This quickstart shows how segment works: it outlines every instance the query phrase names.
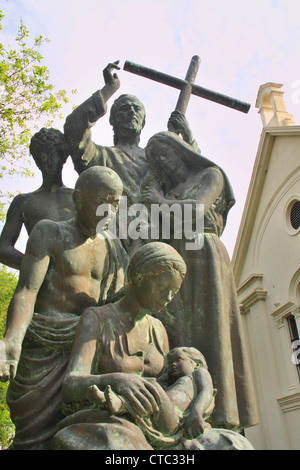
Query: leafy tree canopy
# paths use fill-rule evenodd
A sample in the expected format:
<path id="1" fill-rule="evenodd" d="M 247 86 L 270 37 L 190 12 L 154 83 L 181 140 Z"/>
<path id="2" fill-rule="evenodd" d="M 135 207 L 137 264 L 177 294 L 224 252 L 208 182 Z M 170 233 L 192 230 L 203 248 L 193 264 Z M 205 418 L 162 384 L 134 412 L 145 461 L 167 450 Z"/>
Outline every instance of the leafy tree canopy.
<path id="1" fill-rule="evenodd" d="M 55 91 L 54 87 L 50 82 L 50 74 L 48 69 L 43 63 L 43 58 L 39 51 L 42 45 L 50 41 L 39 34 L 33 41 L 21 19 L 20 24 L 13 46 L 0 44 L 0 179 L 17 174 L 25 176 L 32 176 L 28 148 L 32 136 L 39 128 L 51 126 L 55 118 L 61 117 L 60 112 L 61 106 L 69 101 L 66 90 Z M 4 220 L 4 207 L 6 200 L 14 195 L 0 190 L 0 220 Z M 0 9 L 0 30 L 3 29 L 4 14 Z M 76 94 L 76 89 L 71 91 Z"/>
<path id="2" fill-rule="evenodd" d="M 50 72 L 43 62 L 43 58 L 39 51 L 42 46 L 50 41 L 40 35 L 33 40 L 21 19 L 20 24 L 13 45 L 4 44 L 0 42 L 0 188 L 2 179 L 16 175 L 34 176 L 30 168 L 31 162 L 28 149 L 32 135 L 42 127 L 51 127 L 57 116 L 61 118 L 60 111 L 63 105 L 69 101 L 66 90 L 56 91 L 50 81 Z M 16 277 L 0 264 L 0 339 L 4 335 L 7 309 L 17 283 Z M 14 427 L 9 417 L 9 411 L 6 404 L 6 392 L 8 383 L 0 383 L 0 446 L 8 447 L 14 432 Z M 0 190 L 0 221 L 5 219 L 5 205 L 14 194 Z M 3 28 L 4 13 L 0 9 L 0 32 Z M 76 94 L 76 89 L 71 92 Z"/>
<path id="3" fill-rule="evenodd" d="M 0 338 L 3 338 L 6 324 L 6 313 L 17 283 L 17 278 L 11 273 L 6 270 L 4 266 L 0 265 Z M 8 383 L 4 383 L 0 382 L 0 449 L 8 447 L 14 434 L 14 426 L 10 419 L 10 414 L 6 402 L 6 394 Z"/>

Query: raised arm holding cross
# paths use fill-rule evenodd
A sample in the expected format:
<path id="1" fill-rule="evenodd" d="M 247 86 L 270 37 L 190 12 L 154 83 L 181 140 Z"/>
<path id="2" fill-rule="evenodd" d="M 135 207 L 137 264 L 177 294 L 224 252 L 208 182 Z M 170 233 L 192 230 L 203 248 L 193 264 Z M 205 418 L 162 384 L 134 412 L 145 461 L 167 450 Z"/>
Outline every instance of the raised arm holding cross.
<path id="1" fill-rule="evenodd" d="M 148 168 L 144 149 L 139 146 L 140 136 L 145 123 L 145 108 L 138 98 L 132 95 L 122 94 L 112 105 L 109 119 L 114 131 L 114 145 L 109 147 L 95 144 L 92 139 L 91 129 L 96 123 L 107 111 L 107 103 L 112 96 L 120 88 L 120 82 L 115 70 L 119 70 L 119 60 L 108 65 L 103 71 L 105 85 L 79 106 L 67 117 L 64 128 L 65 136 L 68 144 L 75 169 L 79 174 L 87 168 L 97 165 L 110 167 L 118 173 L 122 180 L 124 188 L 123 194 L 127 197 L 128 206 L 140 201 L 140 186 Z M 197 147 L 184 114 L 177 111 L 171 115 L 169 124 L 190 144 Z M 141 241 L 124 240 L 124 247 L 129 252 L 134 251 Z M 181 93 L 180 100 L 187 102 L 183 95 L 190 89 Z"/>

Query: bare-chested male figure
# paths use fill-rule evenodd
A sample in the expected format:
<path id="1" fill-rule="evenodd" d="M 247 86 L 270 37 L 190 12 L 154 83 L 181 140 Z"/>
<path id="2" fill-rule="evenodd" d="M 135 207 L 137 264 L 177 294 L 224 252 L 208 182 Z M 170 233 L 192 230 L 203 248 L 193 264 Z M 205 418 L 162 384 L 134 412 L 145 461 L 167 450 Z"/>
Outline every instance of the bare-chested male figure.
<path id="1" fill-rule="evenodd" d="M 127 266 L 127 256 L 118 240 L 111 240 L 96 231 L 98 223 L 102 217 L 96 215 L 97 207 L 103 203 L 113 205 L 117 209 L 122 190 L 122 181 L 113 170 L 102 167 L 93 167 L 81 174 L 77 181 L 73 195 L 77 215 L 73 220 L 58 222 L 43 220 L 37 223 L 30 235 L 20 271 L 19 281 L 8 311 L 6 334 L 0 342 L 0 380 L 11 380 L 7 396 L 7 401 L 11 411 L 11 417 L 16 426 L 16 432 L 13 449 L 48 449 L 58 421 L 62 418 L 61 405 L 61 385 L 67 364 L 73 340 L 74 333 L 81 313 L 88 307 L 106 303 L 124 284 L 124 270 Z"/>
<path id="2" fill-rule="evenodd" d="M 69 154 L 69 150 L 63 133 L 56 129 L 50 128 L 43 128 L 33 136 L 30 145 L 30 152 L 37 166 L 40 170 L 42 174 L 43 180 L 42 186 L 38 189 L 32 192 L 17 195 L 13 200 L 8 211 L 5 225 L 0 238 L 0 262 L 15 269 L 20 269 L 21 264 L 24 254 L 14 247 L 19 236 L 23 223 L 29 235 L 37 222 L 43 219 L 48 219 L 56 221 L 60 221 L 70 219 L 75 216 L 75 207 L 72 198 L 73 189 L 65 187 L 62 181 L 62 168 Z"/>

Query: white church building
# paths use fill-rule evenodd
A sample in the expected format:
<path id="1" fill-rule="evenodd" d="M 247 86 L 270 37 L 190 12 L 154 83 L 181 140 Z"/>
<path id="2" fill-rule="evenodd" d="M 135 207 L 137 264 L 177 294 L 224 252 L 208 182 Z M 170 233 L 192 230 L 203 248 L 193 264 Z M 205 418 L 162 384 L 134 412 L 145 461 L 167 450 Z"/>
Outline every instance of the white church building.
<path id="1" fill-rule="evenodd" d="M 292 115 L 288 114 L 283 97 L 282 84 L 268 83 L 259 88 L 256 104 L 262 120 L 263 126 L 251 180 L 232 260 L 242 318 L 256 395 L 259 417 L 259 425 L 245 430 L 245 434 L 257 450 L 300 450 L 300 247 L 300 126 L 295 125 Z"/>

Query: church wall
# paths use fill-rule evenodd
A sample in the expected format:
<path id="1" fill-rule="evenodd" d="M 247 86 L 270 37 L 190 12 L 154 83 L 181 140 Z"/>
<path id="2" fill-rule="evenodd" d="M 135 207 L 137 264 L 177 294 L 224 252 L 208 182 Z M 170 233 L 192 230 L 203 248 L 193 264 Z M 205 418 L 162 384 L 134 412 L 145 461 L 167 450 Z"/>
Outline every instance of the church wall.
<path id="1" fill-rule="evenodd" d="M 296 231 L 291 226 L 289 218 L 290 205 L 300 194 L 300 135 L 276 136 L 273 143 L 270 157 L 265 169 L 263 188 L 253 223 L 253 227 L 242 269 L 238 289 L 238 294 L 257 398 L 260 422 L 259 426 L 246 430 L 246 435 L 257 449 L 300 449 L 300 382 L 297 370 L 291 359 L 292 354 L 291 341 L 289 330 L 288 317 L 293 314 L 300 332 L 298 286 L 300 282 L 299 266 L 300 238 L 300 230 Z"/>

